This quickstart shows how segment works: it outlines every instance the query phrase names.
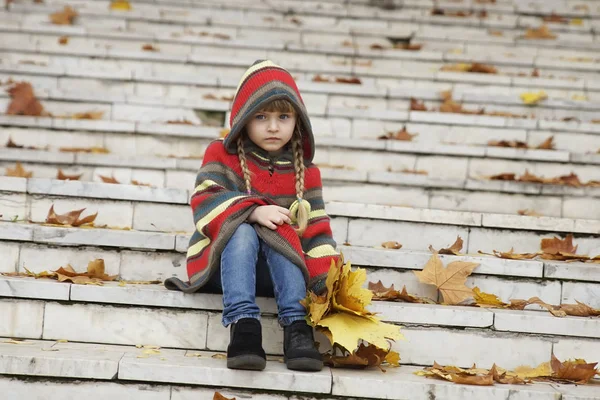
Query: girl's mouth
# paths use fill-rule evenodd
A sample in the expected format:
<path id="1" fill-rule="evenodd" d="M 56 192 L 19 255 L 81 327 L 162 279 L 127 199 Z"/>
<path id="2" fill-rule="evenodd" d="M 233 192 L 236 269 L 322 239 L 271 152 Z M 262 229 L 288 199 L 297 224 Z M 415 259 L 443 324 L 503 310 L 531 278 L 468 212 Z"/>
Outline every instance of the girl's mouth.
<path id="1" fill-rule="evenodd" d="M 270 137 L 272 138 L 267 138 L 264 140 L 269 141 L 280 141 L 280 139 L 275 137 Z"/>

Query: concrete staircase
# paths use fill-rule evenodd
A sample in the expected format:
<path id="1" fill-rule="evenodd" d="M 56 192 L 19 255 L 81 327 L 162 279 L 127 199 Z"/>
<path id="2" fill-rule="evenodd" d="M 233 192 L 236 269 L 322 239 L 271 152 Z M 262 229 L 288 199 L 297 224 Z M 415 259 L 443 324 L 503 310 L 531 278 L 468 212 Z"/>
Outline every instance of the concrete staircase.
<path id="1" fill-rule="evenodd" d="M 369 280 L 408 287 L 408 292 L 437 299 L 436 291 L 418 282 L 412 271 L 423 267 L 429 257 L 428 246 L 442 248 L 463 237 L 465 256 L 442 256 L 444 262 L 467 260 L 481 264 L 467 282 L 505 300 L 537 296 L 552 304 L 583 302 L 600 309 L 600 268 L 597 264 L 534 260 L 506 260 L 477 254 L 494 251 L 536 252 L 541 238 L 574 234 L 579 254 L 600 255 L 600 187 L 489 180 L 490 175 L 528 172 L 548 178 L 576 173 L 582 182 L 600 181 L 600 83 L 599 62 L 600 1 L 396 1 L 393 10 L 376 1 L 255 1 L 177 0 L 133 1 L 131 11 L 111 11 L 107 0 L 35 1 L 13 0 L 0 15 L 0 82 L 28 80 L 51 117 L 0 116 L 0 142 L 36 148 L 0 148 L 0 168 L 20 162 L 33 178 L 0 177 L 0 272 L 45 271 L 69 264 L 81 271 L 91 259 L 104 258 L 108 273 L 133 281 L 161 281 L 171 276 L 185 277 L 185 252 L 193 226 L 188 201 L 204 149 L 225 127 L 230 99 L 245 68 L 256 59 L 269 58 L 289 69 L 295 76 L 311 115 L 318 147 L 315 160 L 321 167 L 327 209 L 339 250 L 355 265 L 367 268 Z M 220 323 L 221 297 L 207 294 L 191 295 L 168 291 L 160 284 L 86 286 L 37 279 L 0 276 L 0 391 L 6 399 L 116 399 L 165 400 L 212 399 L 216 389 L 228 397 L 268 400 L 369 398 L 406 400 L 457 399 L 600 400 L 600 385 L 462 386 L 415 376 L 412 372 L 433 363 L 489 367 L 494 363 L 506 368 L 547 362 L 551 356 L 600 361 L 600 318 L 558 318 L 534 308 L 522 311 L 381 302 L 372 305 L 385 321 L 402 325 L 407 341 L 395 343 L 403 367 L 380 370 L 325 369 L 318 374 L 287 371 L 281 361 L 283 334 L 276 321 L 273 299 L 258 299 L 263 311 L 264 346 L 271 360 L 263 373 L 228 370 L 222 357 L 229 335 Z M 98 212 L 97 229 L 41 226 L 52 203 L 58 213 L 86 207 L 86 214 Z M 445 90 L 467 110 L 486 109 L 483 115 L 411 110 L 411 97 L 423 102 L 427 110 L 439 109 Z M 527 28 L 538 28 L 554 12 L 567 22 L 547 24 L 557 38 L 549 40 L 524 39 Z M 446 71 L 444 65 L 479 62 L 496 66 L 497 74 Z M 80 14 L 72 26 L 50 24 L 48 15 L 70 5 Z M 523 105 L 520 94 L 544 89 L 549 98 L 534 107 Z M 378 140 L 380 136 L 403 129 L 416 136 L 410 141 Z M 522 140 L 530 149 L 488 146 L 489 140 Z M 107 154 L 60 151 L 66 147 L 107 149 Z M 98 120 L 63 118 L 84 112 L 103 112 Z M 80 181 L 56 181 L 57 172 L 82 175 Z M 380 243 L 391 240 L 404 244 L 401 250 L 383 250 Z M 534 149 L 550 136 L 554 136 L 555 150 Z M 322 82 L 358 76 L 362 84 Z M 0 112 L 6 110 L 11 98 L 0 92 Z M 117 178 L 121 185 L 103 183 L 100 175 Z M 420 50 L 393 49 L 397 46 L 422 45 Z M 543 216 L 518 215 L 525 208 Z M 135 345 L 161 346 L 157 351 Z M 150 43 L 157 51 L 141 50 Z M 133 180 L 152 186 L 130 185 Z"/>

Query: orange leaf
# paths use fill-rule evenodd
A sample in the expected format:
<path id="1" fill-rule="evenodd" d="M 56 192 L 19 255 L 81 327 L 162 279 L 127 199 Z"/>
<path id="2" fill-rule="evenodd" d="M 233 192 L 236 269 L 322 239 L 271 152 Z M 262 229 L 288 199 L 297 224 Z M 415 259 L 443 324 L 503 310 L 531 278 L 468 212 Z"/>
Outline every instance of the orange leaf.
<path id="1" fill-rule="evenodd" d="M 6 176 L 30 178 L 33 176 L 33 172 L 25 170 L 20 162 L 16 162 L 16 164 L 15 168 L 6 167 Z"/>
<path id="2" fill-rule="evenodd" d="M 461 237 L 457 235 L 457 238 L 454 244 L 448 248 L 444 248 L 439 250 L 438 253 L 440 254 L 455 255 L 459 255 L 459 254 L 462 249 L 463 245 L 463 241 Z"/>
<path id="3" fill-rule="evenodd" d="M 82 213 L 85 209 L 76 210 L 60 215 L 55 213 L 54 206 L 52 205 L 49 211 L 45 222 L 49 224 L 59 225 L 80 226 L 84 224 L 92 223 L 96 218 L 98 213 L 88 216 L 81 220 L 78 219 Z"/>
<path id="4" fill-rule="evenodd" d="M 59 38 L 58 43 L 62 45 L 67 45 L 69 41 L 69 37 L 65 36 L 63 36 Z"/>
<path id="5" fill-rule="evenodd" d="M 525 39 L 536 39 L 534 40 L 543 39 L 556 39 L 556 35 L 552 33 L 548 26 L 544 24 L 538 28 L 528 28 L 525 34 Z"/>
<path id="6" fill-rule="evenodd" d="M 387 241 L 389 242 L 385 242 L 380 245 L 384 248 L 389 249 L 398 249 L 402 248 L 402 244 L 398 243 L 400 242 L 392 241 Z"/>
<path id="7" fill-rule="evenodd" d="M 546 140 L 536 147 L 537 149 L 552 150 L 555 148 L 554 141 L 553 143 L 554 136 L 551 136 L 546 139 Z"/>
<path id="8" fill-rule="evenodd" d="M 119 184 L 120 182 L 113 177 L 115 176 L 110 177 L 102 176 L 104 175 L 99 175 L 99 176 L 104 183 Z"/>
<path id="9" fill-rule="evenodd" d="M 569 360 L 562 362 L 559 360 L 552 353 L 551 361 L 551 365 L 553 373 L 553 377 L 570 381 L 580 384 L 586 384 L 599 372 L 596 368 L 597 362 L 593 363 L 587 363 L 583 360 L 577 360 L 573 361 Z"/>
<path id="10" fill-rule="evenodd" d="M 146 44 L 142 46 L 142 50 L 146 51 L 157 52 L 161 50 L 157 47 L 151 44 Z"/>
<path id="11" fill-rule="evenodd" d="M 493 254 L 486 253 L 481 251 L 478 251 L 479 254 L 493 255 L 499 258 L 508 259 L 519 260 L 528 259 L 532 259 L 539 255 L 539 253 L 514 253 L 513 247 L 509 252 L 502 252 L 494 250 L 493 249 Z"/>
<path id="12" fill-rule="evenodd" d="M 40 116 L 44 115 L 44 108 L 35 96 L 33 89 L 30 83 L 26 82 L 22 82 L 16 84 L 7 90 L 12 100 L 7 109 L 6 114 L 11 115 Z"/>
<path id="13" fill-rule="evenodd" d="M 69 6 L 65 6 L 63 10 L 50 15 L 50 20 L 53 24 L 62 25 L 72 25 L 74 20 L 78 15 L 78 14 L 74 9 Z"/>
<path id="14" fill-rule="evenodd" d="M 65 152 L 80 152 L 98 154 L 108 154 L 109 150 L 105 148 L 99 147 L 82 148 L 72 147 L 61 147 L 58 151 Z"/>
<path id="15" fill-rule="evenodd" d="M 541 248 L 542 252 L 549 254 L 568 253 L 575 254 L 577 250 L 578 245 L 573 245 L 573 234 L 568 234 L 565 239 L 561 239 L 557 237 L 551 238 L 543 238 L 541 241 Z"/>
<path id="16" fill-rule="evenodd" d="M 55 179 L 62 180 L 79 180 L 83 175 L 84 174 L 67 175 L 60 169 L 59 169 L 57 174 L 57 178 Z"/>

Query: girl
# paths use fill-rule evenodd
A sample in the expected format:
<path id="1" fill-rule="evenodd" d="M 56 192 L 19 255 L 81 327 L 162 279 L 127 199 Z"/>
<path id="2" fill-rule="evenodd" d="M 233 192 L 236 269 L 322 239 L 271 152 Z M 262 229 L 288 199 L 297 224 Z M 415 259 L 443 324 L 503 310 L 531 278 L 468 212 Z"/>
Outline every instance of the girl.
<path id="1" fill-rule="evenodd" d="M 196 229 L 190 240 L 187 256 L 188 283 L 172 277 L 165 282 L 165 287 L 190 293 L 198 291 L 222 291 L 224 304 L 222 324 L 230 327 L 230 343 L 227 350 L 227 364 L 229 368 L 261 370 L 267 365 L 263 348 L 259 309 L 255 302 L 255 295 L 276 297 L 279 324 L 284 327 L 284 359 L 289 369 L 317 371 L 323 367 L 321 356 L 315 346 L 312 329 L 306 322 L 306 311 L 300 302 L 306 295 L 307 289 L 319 294 L 326 290 L 325 279 L 332 261 L 337 261 L 336 244 L 333 239 L 329 219 L 324 210 L 320 172 L 312 162 L 315 150 L 313 134 L 305 106 L 295 83 L 289 72 L 268 60 L 255 62 L 242 77 L 233 102 L 230 119 L 231 130 L 224 140 L 215 140 L 207 147 L 191 201 Z"/>

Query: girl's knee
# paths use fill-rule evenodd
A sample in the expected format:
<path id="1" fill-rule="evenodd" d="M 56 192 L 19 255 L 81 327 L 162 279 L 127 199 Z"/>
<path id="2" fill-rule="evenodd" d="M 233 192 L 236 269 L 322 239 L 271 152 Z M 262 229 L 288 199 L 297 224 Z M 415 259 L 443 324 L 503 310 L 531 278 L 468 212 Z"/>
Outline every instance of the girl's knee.
<path id="1" fill-rule="evenodd" d="M 241 223 L 238 227 L 234 233 L 230 240 L 231 242 L 235 242 L 239 245 L 245 245 L 243 246 L 252 245 L 258 246 L 259 240 L 258 235 L 255 230 L 250 224 L 246 223 Z"/>

